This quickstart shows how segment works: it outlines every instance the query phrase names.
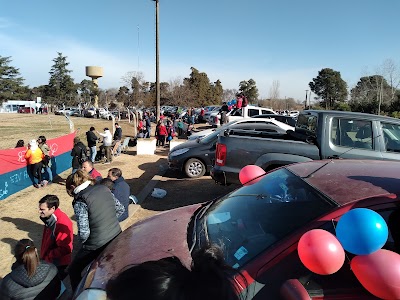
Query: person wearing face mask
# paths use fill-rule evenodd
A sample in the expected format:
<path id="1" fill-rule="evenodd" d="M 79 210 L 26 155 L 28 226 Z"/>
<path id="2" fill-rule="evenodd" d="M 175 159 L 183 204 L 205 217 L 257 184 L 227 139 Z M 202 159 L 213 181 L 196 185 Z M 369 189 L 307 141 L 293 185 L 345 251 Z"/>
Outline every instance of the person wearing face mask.
<path id="1" fill-rule="evenodd" d="M 71 259 L 73 247 L 73 231 L 72 222 L 68 216 L 59 208 L 59 198 L 55 195 L 48 194 L 39 200 L 39 215 L 44 224 L 40 255 L 41 259 L 53 264 L 57 267 L 59 276 L 61 280 L 65 278 L 67 274 L 65 270 L 67 266 L 71 263 Z"/>

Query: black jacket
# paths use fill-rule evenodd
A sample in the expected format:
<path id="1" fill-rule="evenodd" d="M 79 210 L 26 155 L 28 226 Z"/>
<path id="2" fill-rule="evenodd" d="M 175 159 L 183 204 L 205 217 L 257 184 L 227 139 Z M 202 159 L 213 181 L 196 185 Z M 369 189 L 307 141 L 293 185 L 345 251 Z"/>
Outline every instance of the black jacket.
<path id="1" fill-rule="evenodd" d="M 81 164 L 79 162 L 79 158 L 81 158 L 82 150 L 80 149 L 83 149 L 84 153 L 87 154 L 87 150 L 85 145 L 81 142 L 77 142 L 79 143 L 75 144 L 71 152 L 72 160 L 72 167 L 73 169 L 77 169 L 81 168 Z"/>
<path id="2" fill-rule="evenodd" d="M 94 132 L 92 131 L 88 131 L 86 132 L 88 147 L 91 147 L 96 146 L 96 145 L 98 138 Z"/>
<path id="3" fill-rule="evenodd" d="M 95 250 L 103 246 L 116 237 L 121 232 L 121 228 L 117 219 L 115 209 L 115 203 L 110 190 L 106 186 L 97 184 L 98 185 L 90 185 L 86 188 L 74 196 L 73 206 L 79 201 L 86 203 L 88 211 L 90 230 L 89 238 L 83 243 L 83 248 L 89 250 Z"/>
<path id="4" fill-rule="evenodd" d="M 113 139 L 116 140 L 121 140 L 122 138 L 122 128 L 119 127 L 118 129 L 117 127 L 114 133 Z"/>
<path id="5" fill-rule="evenodd" d="M 21 299 L 27 300 L 36 299 L 56 299 L 60 292 L 61 282 L 57 275 L 58 270 L 54 265 L 43 261 L 41 261 L 37 268 L 36 272 L 30 279 L 23 265 L 14 265 L 11 273 L 5 276 L 1 284 L 0 291 L 0 299 L 5 300 L 17 300 Z"/>

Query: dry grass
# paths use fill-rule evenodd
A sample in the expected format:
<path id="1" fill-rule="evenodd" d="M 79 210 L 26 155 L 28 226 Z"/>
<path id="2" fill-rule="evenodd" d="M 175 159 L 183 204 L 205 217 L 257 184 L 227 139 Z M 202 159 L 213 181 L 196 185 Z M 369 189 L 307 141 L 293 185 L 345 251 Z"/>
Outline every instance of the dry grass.
<path id="1" fill-rule="evenodd" d="M 54 138 L 70 133 L 69 121 L 63 116 L 51 114 L 47 115 L 15 114 L 3 114 L 0 114 L 0 149 L 14 148 L 18 140 L 23 139 L 26 145 L 29 140 L 36 139 L 41 135 L 43 135 L 48 139 Z M 77 117 L 70 117 L 74 124 L 75 130 L 79 130 L 77 134 L 85 144 L 86 142 L 86 130 L 87 132 L 92 125 L 100 132 L 103 132 L 103 128 L 107 127 L 112 131 L 112 121 L 100 119 Z M 123 135 L 128 136 L 134 136 L 134 125 L 126 120 L 119 121 L 123 131 Z"/>

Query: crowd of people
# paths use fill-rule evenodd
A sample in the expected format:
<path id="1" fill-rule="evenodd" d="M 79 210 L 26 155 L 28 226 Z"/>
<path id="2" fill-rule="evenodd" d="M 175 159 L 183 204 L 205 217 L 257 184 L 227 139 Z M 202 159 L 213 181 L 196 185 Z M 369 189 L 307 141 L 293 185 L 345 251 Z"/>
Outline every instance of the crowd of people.
<path id="1" fill-rule="evenodd" d="M 110 168 L 105 179 L 94 167 L 98 153 L 104 152 L 104 163 L 110 163 L 114 157 L 119 155 L 123 129 L 115 122 L 116 131 L 113 136 L 107 127 L 102 134 L 92 126 L 86 134 L 89 155 L 86 146 L 78 136 L 74 138 L 71 154 L 72 159 L 71 163 L 72 171 L 66 180 L 66 191 L 72 198 L 72 205 L 78 229 L 77 238 L 81 246 L 72 258 L 72 254 L 74 242 L 73 223 L 69 216 L 60 209 L 60 201 L 57 195 L 48 194 L 38 200 L 39 219 L 44 223 L 40 249 L 38 243 L 29 239 L 22 239 L 17 242 L 14 251 L 15 261 L 9 274 L 2 280 L 0 288 L 0 299 L 56 299 L 64 289 L 63 281 L 68 275 L 74 292 L 80 283 L 83 269 L 101 253 L 122 231 L 120 223 L 129 217 L 128 208 L 131 201 L 130 187 L 122 175 L 120 168 Z M 133 293 L 137 293 L 139 299 L 239 299 L 239 290 L 232 278 L 235 271 L 224 263 L 222 250 L 215 246 L 210 245 L 194 253 L 192 266 L 188 270 L 177 257 L 167 257 L 160 260 L 147 262 L 124 269 L 107 283 L 106 291 L 109 299 L 130 299 Z M 33 184 L 37 188 L 45 187 L 53 182 L 53 174 L 51 168 L 51 150 L 44 135 L 35 140 L 31 140 L 28 144 L 25 156 Z M 156 127 L 155 134 L 158 146 L 163 146 L 176 136 L 173 120 L 161 118 Z M 143 133 L 143 137 L 150 137 L 151 127 L 149 115 L 145 113 L 144 120 L 139 121 L 138 132 Z M 25 147 L 24 141 L 20 140 L 15 147 Z M 182 119 L 178 119 L 178 131 L 182 130 Z M 101 136 L 104 143 L 97 149 Z"/>

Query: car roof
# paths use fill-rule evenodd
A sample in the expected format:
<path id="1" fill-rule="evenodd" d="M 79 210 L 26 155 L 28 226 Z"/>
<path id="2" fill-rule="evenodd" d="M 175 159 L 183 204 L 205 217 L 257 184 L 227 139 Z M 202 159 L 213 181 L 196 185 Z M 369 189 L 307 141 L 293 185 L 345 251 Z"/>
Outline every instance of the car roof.
<path id="1" fill-rule="evenodd" d="M 400 194 L 400 162 L 393 161 L 361 160 L 334 159 L 334 160 L 315 161 L 290 165 L 285 167 L 294 173 L 337 203 L 342 206 L 355 201 L 363 199 L 388 195 L 392 194 L 396 195 Z"/>

